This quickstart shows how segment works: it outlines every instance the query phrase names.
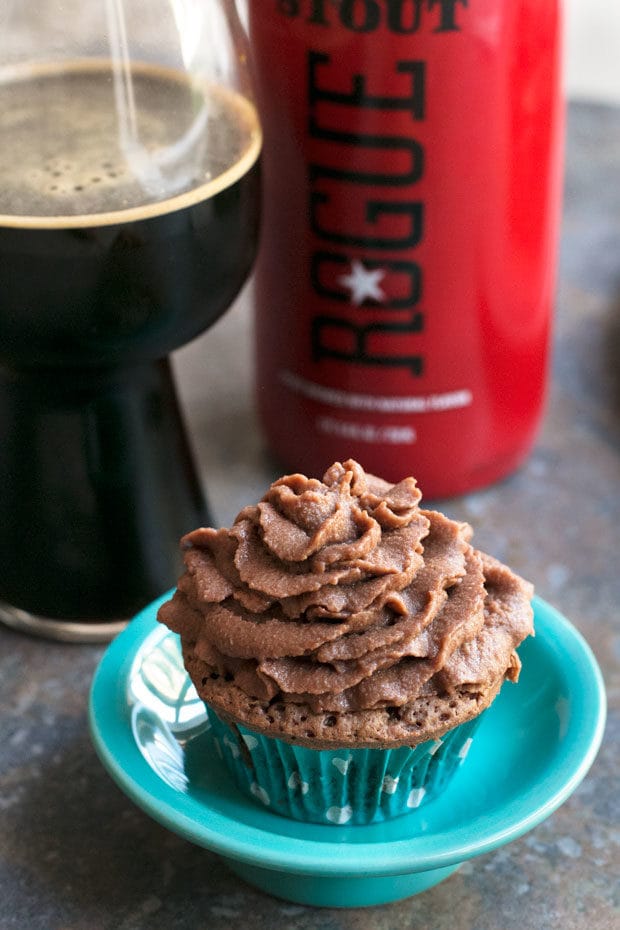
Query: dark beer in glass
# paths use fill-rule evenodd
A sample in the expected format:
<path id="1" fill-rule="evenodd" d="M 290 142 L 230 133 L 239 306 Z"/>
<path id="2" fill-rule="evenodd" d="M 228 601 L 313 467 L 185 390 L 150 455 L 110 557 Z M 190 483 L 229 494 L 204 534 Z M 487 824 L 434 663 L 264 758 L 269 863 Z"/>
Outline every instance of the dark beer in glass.
<path id="1" fill-rule="evenodd" d="M 183 427 L 167 355 L 203 331 L 229 307 L 250 270 L 257 238 L 260 131 L 253 103 L 245 90 L 159 64 L 91 57 L 23 64 L 0 69 L 0 548 L 0 615 L 8 622 L 71 638 L 94 638 L 121 623 L 176 581 L 178 536 L 209 518 Z"/>

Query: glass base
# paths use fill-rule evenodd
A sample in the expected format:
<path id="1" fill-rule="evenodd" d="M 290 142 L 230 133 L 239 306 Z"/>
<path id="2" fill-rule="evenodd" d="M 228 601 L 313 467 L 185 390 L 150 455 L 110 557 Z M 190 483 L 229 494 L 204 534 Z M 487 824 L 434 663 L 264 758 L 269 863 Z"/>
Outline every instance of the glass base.
<path id="1" fill-rule="evenodd" d="M 109 642 L 127 626 L 129 619 L 97 622 L 74 620 L 64 620 L 48 618 L 33 614 L 0 601 L 0 622 L 17 630 L 52 640 L 79 643 L 102 643 Z"/>

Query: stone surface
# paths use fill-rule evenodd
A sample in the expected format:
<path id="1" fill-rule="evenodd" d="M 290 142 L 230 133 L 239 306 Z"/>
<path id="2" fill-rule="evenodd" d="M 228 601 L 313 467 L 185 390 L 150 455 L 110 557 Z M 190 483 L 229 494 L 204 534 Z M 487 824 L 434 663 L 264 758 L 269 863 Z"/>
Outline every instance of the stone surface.
<path id="1" fill-rule="evenodd" d="M 507 481 L 475 494 L 440 504 L 450 516 L 474 523 L 477 544 L 507 562 L 535 583 L 538 593 L 563 611 L 588 639 L 602 667 L 611 708 L 602 750 L 581 787 L 554 815 L 520 840 L 469 863 L 448 880 L 416 898 L 370 910 L 319 910 L 280 902 L 249 887 L 231 874 L 217 857 L 176 837 L 148 818 L 117 789 L 99 763 L 89 740 L 86 712 L 88 688 L 103 647 L 52 644 L 0 629 L 0 930 L 203 930 L 227 930 L 232 927 L 306 930 L 546 930 L 616 930 L 620 925 L 620 808 L 617 775 L 620 752 L 620 353 L 620 110 L 577 104 L 570 111 L 567 176 L 552 382 L 546 416 L 535 450 L 524 467 Z M 251 403 L 249 296 L 248 292 L 213 330 L 177 355 L 177 368 L 187 416 L 217 522 L 228 523 L 243 505 L 254 500 L 280 471 L 264 450 Z"/>

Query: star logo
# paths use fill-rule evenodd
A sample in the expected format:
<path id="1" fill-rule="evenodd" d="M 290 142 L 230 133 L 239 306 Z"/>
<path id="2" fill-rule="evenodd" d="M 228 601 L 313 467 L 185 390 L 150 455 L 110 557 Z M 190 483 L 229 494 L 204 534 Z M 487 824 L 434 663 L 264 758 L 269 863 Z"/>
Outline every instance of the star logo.
<path id="1" fill-rule="evenodd" d="M 354 259 L 351 264 L 351 271 L 346 275 L 339 277 L 338 282 L 351 291 L 351 302 L 359 307 L 367 298 L 380 302 L 386 301 L 386 295 L 378 283 L 385 277 L 386 271 L 382 269 L 369 270 L 361 261 Z"/>

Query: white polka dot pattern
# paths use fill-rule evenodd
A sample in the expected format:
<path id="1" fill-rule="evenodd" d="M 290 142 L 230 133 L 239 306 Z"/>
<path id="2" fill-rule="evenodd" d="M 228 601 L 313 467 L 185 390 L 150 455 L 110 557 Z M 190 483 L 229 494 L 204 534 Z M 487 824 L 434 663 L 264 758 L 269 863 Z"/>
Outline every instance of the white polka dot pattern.
<path id="1" fill-rule="evenodd" d="M 269 809 L 297 820 L 342 826 L 380 821 L 404 814 L 412 814 L 443 790 L 472 747 L 472 737 L 480 717 L 449 732 L 440 739 L 413 747 L 399 747 L 392 749 L 313 750 L 247 730 L 243 725 L 228 726 L 211 711 L 211 736 L 216 752 L 230 770 L 239 788 Z"/>
<path id="2" fill-rule="evenodd" d="M 332 823 L 339 824 L 345 824 L 350 820 L 353 814 L 353 810 L 350 805 L 346 805 L 343 807 L 332 806 L 326 810 L 326 819 Z"/>

